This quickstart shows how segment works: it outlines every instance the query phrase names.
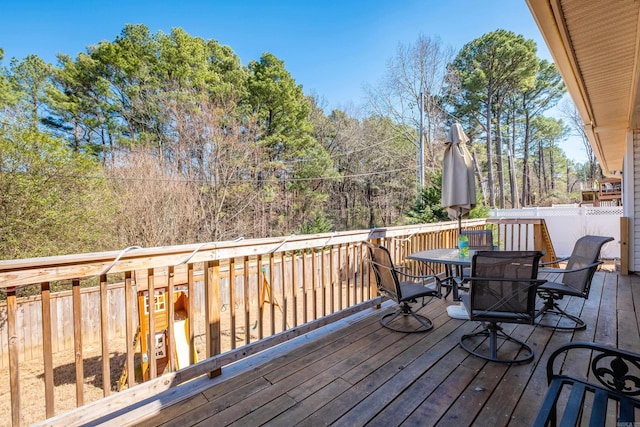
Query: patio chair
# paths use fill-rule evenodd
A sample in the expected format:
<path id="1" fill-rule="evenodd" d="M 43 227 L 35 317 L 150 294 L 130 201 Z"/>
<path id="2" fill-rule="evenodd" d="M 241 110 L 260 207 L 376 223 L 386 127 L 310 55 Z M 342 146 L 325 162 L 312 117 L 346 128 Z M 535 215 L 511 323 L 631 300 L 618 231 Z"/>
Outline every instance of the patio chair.
<path id="1" fill-rule="evenodd" d="M 461 230 L 459 234 L 468 236 L 469 246 L 469 250 L 485 251 L 489 251 L 494 250 L 493 238 L 492 229 L 483 229 L 481 230 Z"/>
<path id="2" fill-rule="evenodd" d="M 542 308 L 538 312 L 538 325 L 559 330 L 583 330 L 586 326 L 584 321 L 562 309 L 557 302 L 567 296 L 587 299 L 589 295 L 592 279 L 597 269 L 603 262 L 599 260 L 602 246 L 606 243 L 614 240 L 613 237 L 588 235 L 577 240 L 573 249 L 572 254 L 568 257 L 543 263 L 539 272 L 548 274 L 561 273 L 560 281 L 548 281 L 538 288 L 538 294 L 544 301 Z M 567 261 L 566 268 L 545 268 L 548 264 Z M 556 320 L 547 320 L 551 318 Z"/>
<path id="3" fill-rule="evenodd" d="M 469 250 L 474 251 L 490 251 L 494 250 L 493 238 L 492 229 L 484 229 L 482 230 L 461 230 L 460 233 L 462 235 L 466 235 L 468 239 L 469 243 Z M 466 277 L 470 276 L 471 270 L 469 267 L 464 267 L 462 271 L 461 277 Z"/>
<path id="4" fill-rule="evenodd" d="M 471 321 L 482 321 L 482 329 L 478 332 L 461 336 L 460 346 L 471 354 L 491 361 L 505 363 L 519 363 L 530 362 L 534 356 L 533 348 L 503 331 L 501 323 L 534 324 L 536 312 L 535 307 L 536 289 L 544 281 L 537 279 L 538 264 L 543 252 L 538 251 L 479 251 L 472 257 L 472 275 L 466 279 L 469 284 L 469 293 L 462 296 L 462 300 Z M 502 344 L 500 348 L 501 352 L 512 354 L 512 358 L 498 354 L 498 339 Z M 507 346 L 507 342 L 515 344 Z"/>
<path id="5" fill-rule="evenodd" d="M 626 426 L 638 426 L 637 418 L 640 411 L 640 354 L 598 343 L 574 341 L 561 345 L 549 356 L 546 367 L 548 386 L 546 394 L 532 427 L 560 426 L 603 426 L 607 425 Z M 576 369 L 576 361 L 586 361 L 584 369 Z"/>
<path id="6" fill-rule="evenodd" d="M 390 253 L 384 246 L 374 245 L 368 242 L 362 242 L 368 247 L 369 255 L 368 261 L 374 271 L 378 292 L 396 302 L 397 308 L 394 312 L 383 315 L 380 320 L 381 324 L 385 327 L 398 332 L 412 333 L 417 332 L 426 332 L 434 328 L 431 320 L 425 316 L 415 312 L 410 304 L 416 304 L 418 299 L 423 298 L 419 309 L 425 306 L 431 299 L 440 297 L 440 287 L 438 278 L 433 275 L 412 275 L 404 272 L 394 266 Z M 400 277 L 407 280 L 400 281 Z"/>

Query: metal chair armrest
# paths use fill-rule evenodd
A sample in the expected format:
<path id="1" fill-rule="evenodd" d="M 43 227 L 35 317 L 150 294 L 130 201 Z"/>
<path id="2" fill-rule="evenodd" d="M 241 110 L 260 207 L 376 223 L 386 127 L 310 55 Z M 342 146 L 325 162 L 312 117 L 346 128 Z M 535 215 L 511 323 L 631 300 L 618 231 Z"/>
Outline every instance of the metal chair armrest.
<path id="1" fill-rule="evenodd" d="M 580 268 L 567 270 L 569 269 L 553 268 L 542 268 L 538 270 L 538 273 L 566 273 L 577 272 L 589 269 L 599 265 L 603 264 L 603 261 L 597 261 L 595 262 L 587 265 Z"/>
<path id="2" fill-rule="evenodd" d="M 434 275 L 416 275 L 399 271 L 396 270 L 396 273 L 401 276 L 405 278 L 422 280 L 425 281 L 431 279 L 435 281 L 441 280 L 436 276 Z"/>
<path id="3" fill-rule="evenodd" d="M 517 278 L 510 278 L 500 277 L 496 278 L 490 277 L 475 277 L 471 276 L 473 277 L 464 278 L 464 282 L 483 281 L 493 281 L 516 282 L 529 282 L 537 286 L 543 284 L 548 281 L 545 279 L 539 279 Z"/>
<path id="4" fill-rule="evenodd" d="M 557 259 L 555 259 L 550 261 L 542 262 L 539 263 L 539 266 L 543 266 L 557 263 L 561 262 L 566 261 L 571 257 L 569 256 L 566 257 Z"/>
<path id="5" fill-rule="evenodd" d="M 423 285 L 429 282 L 433 281 L 436 285 L 436 289 L 440 295 L 442 284 L 442 279 L 435 275 L 417 275 L 411 274 L 396 270 L 396 273 L 403 278 L 407 278 L 422 282 Z"/>

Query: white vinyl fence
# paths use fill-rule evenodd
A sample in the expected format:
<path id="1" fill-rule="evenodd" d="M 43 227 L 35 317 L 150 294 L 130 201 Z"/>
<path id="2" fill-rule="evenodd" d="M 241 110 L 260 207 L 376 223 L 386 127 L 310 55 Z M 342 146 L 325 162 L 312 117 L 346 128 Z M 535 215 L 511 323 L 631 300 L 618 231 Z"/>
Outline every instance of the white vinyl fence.
<path id="1" fill-rule="evenodd" d="M 615 240 L 603 246 L 601 257 L 607 259 L 620 259 L 620 219 L 623 214 L 623 206 L 599 207 L 581 207 L 573 205 L 563 205 L 551 207 L 538 207 L 515 209 L 494 209 L 490 211 L 490 217 L 495 218 L 544 218 L 557 256 L 562 257 L 569 256 L 577 239 L 585 235 L 594 235 L 611 236 Z"/>

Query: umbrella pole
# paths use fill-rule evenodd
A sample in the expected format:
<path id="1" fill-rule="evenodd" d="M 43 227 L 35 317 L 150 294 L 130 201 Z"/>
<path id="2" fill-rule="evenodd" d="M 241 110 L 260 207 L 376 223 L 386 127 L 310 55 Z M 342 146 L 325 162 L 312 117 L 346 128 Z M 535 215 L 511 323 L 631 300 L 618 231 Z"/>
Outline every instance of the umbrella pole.
<path id="1" fill-rule="evenodd" d="M 458 214 L 458 232 L 460 235 L 461 231 L 461 225 L 462 213 L 460 208 L 459 207 Z"/>

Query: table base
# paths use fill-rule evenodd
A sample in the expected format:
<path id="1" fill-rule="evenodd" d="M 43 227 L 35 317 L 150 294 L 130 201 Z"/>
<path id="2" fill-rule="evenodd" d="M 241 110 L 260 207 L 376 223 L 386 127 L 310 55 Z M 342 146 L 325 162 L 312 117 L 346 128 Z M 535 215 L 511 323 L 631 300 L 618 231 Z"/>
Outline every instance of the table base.
<path id="1" fill-rule="evenodd" d="M 465 320 L 469 320 L 469 316 L 465 306 L 461 303 L 457 305 L 452 305 L 447 307 L 447 312 L 450 317 L 456 319 Z"/>

